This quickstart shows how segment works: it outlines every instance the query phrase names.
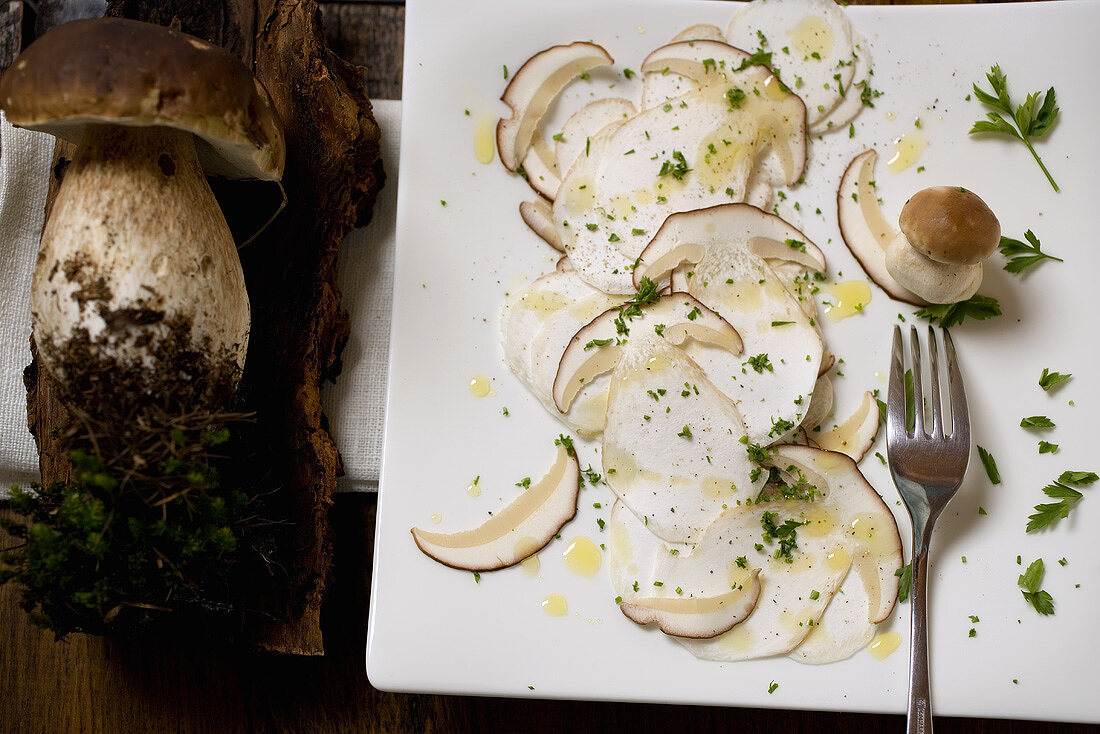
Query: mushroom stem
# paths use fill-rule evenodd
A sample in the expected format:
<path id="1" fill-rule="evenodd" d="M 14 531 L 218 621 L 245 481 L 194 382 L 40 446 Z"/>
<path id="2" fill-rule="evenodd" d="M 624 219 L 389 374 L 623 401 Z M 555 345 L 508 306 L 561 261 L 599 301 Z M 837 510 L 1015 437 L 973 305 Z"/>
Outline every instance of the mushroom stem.
<path id="1" fill-rule="evenodd" d="M 44 362 L 64 388 L 91 362 L 117 370 L 140 387 L 172 375 L 197 385 L 215 374 L 232 389 L 243 366 L 249 330 L 249 308 L 242 268 L 231 234 L 199 164 L 192 134 L 165 127 L 146 128 L 105 125 L 89 125 L 63 180 L 41 241 L 31 296 L 35 339 Z"/>

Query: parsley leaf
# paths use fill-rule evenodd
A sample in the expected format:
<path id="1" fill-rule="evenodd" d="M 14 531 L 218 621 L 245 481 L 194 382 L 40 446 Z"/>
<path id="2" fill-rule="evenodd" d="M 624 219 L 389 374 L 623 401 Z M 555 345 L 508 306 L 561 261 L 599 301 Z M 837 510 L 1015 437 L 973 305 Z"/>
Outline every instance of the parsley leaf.
<path id="1" fill-rule="evenodd" d="M 968 134 L 990 133 L 1005 134 L 1015 138 L 1026 146 L 1056 192 L 1061 191 L 1031 144 L 1031 139 L 1041 137 L 1054 125 L 1060 111 L 1056 106 L 1056 95 L 1053 86 L 1044 93 L 1036 92 L 1028 94 L 1025 101 L 1013 108 L 1007 89 L 1007 78 L 998 65 L 994 65 L 986 75 L 992 89 L 991 93 L 974 84 L 973 91 L 978 100 L 995 110 L 987 113 L 985 120 L 979 120 L 974 123 Z"/>
<path id="2" fill-rule="evenodd" d="M 995 459 L 988 451 L 979 445 L 977 449 L 981 462 L 991 483 L 995 485 L 1000 484 L 1001 480 Z"/>
<path id="3" fill-rule="evenodd" d="M 1039 386 L 1045 391 L 1049 391 L 1058 385 L 1073 377 L 1071 373 L 1064 374 L 1056 372 L 1051 372 L 1046 368 L 1044 368 L 1038 381 Z"/>
<path id="4" fill-rule="evenodd" d="M 898 602 L 905 602 L 908 598 L 911 590 L 912 572 L 911 564 L 907 564 L 894 572 L 896 576 L 900 577 L 897 598 Z"/>
<path id="5" fill-rule="evenodd" d="M 1043 560 L 1040 558 L 1031 563 L 1026 570 L 1018 579 L 1018 584 L 1026 601 L 1032 605 L 1040 614 L 1049 615 L 1054 613 L 1053 599 L 1049 593 L 1040 589 L 1041 584 L 1045 570 Z"/>
<path id="6" fill-rule="evenodd" d="M 1023 234 L 1028 244 L 1015 239 L 1002 236 L 998 247 L 1001 254 L 1010 260 L 1004 265 L 1004 270 L 1014 274 L 1018 274 L 1046 259 L 1064 263 L 1062 259 L 1042 252 L 1040 241 L 1030 229 Z"/>
<path id="7" fill-rule="evenodd" d="M 1041 429 L 1054 428 L 1055 424 L 1052 420 L 1045 416 L 1037 416 L 1024 417 L 1020 422 L 1020 426 L 1024 428 L 1037 428 Z"/>
<path id="8" fill-rule="evenodd" d="M 922 308 L 916 311 L 915 315 L 922 318 L 926 318 L 933 324 L 938 323 L 944 328 L 949 328 L 962 322 L 968 317 L 975 320 L 985 320 L 1001 314 L 999 302 L 994 298 L 976 294 L 967 300 L 952 304 L 933 304 Z"/>
<path id="9" fill-rule="evenodd" d="M 1044 494 L 1057 502 L 1037 504 L 1034 508 L 1036 512 L 1029 516 L 1029 521 L 1026 527 L 1026 532 L 1033 532 L 1050 526 L 1059 520 L 1067 517 L 1084 496 L 1081 492 L 1074 489 L 1061 481 L 1056 481 L 1043 488 Z"/>
<path id="10" fill-rule="evenodd" d="M 692 170 L 687 164 L 684 154 L 679 151 L 673 151 L 671 160 L 665 160 L 658 174 L 659 176 L 672 175 L 675 180 L 682 180 L 684 176 Z"/>

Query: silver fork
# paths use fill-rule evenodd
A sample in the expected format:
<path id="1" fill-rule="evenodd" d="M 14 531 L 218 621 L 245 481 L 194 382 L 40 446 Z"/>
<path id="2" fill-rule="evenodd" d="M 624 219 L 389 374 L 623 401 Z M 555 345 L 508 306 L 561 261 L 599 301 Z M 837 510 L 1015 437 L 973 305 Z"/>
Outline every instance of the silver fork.
<path id="1" fill-rule="evenodd" d="M 964 388 L 951 338 L 947 330 L 943 330 L 950 408 L 950 426 L 945 430 L 941 400 L 937 346 L 934 328 L 930 326 L 928 332 L 932 424 L 931 433 L 926 432 L 925 410 L 922 394 L 922 361 L 917 327 L 911 327 L 911 383 L 906 377 L 901 329 L 895 325 L 893 340 L 887 411 L 887 440 L 888 462 L 892 477 L 912 520 L 912 540 L 910 602 L 912 612 L 909 693 L 907 716 L 907 734 L 930 734 L 932 730 L 926 609 L 928 553 L 933 526 L 944 508 L 958 490 L 967 467 L 970 451 L 970 426 Z M 911 402 L 907 402 L 907 382 L 911 384 Z"/>

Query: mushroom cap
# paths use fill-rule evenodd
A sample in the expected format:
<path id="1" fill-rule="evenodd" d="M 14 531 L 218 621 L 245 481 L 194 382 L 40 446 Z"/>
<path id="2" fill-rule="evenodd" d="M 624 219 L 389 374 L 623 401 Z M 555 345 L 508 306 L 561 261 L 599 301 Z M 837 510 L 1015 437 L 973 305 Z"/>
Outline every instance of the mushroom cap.
<path id="1" fill-rule="evenodd" d="M 903 231 L 895 237 L 886 248 L 885 261 L 887 270 L 898 284 L 931 303 L 948 304 L 968 299 L 975 294 L 982 281 L 983 271 L 982 262 L 971 265 L 959 265 L 937 262 L 927 257 L 911 245 Z"/>
<path id="2" fill-rule="evenodd" d="M 906 202 L 900 214 L 899 225 L 913 247 L 929 258 L 938 262 L 960 265 L 975 265 L 993 253 L 1000 241 L 1000 226 L 996 216 L 979 196 L 964 188 L 955 186 L 936 186 L 919 191 Z"/>
<path id="3" fill-rule="evenodd" d="M 281 126 L 266 89 L 236 56 L 203 40 L 159 25 L 118 18 L 76 20 L 53 28 L 27 48 L 0 80 L 0 105 L 12 125 L 44 132 L 78 144 L 88 124 L 109 124 L 127 126 L 165 126 L 194 133 L 200 160 L 206 173 L 232 178 L 281 179 L 285 160 L 285 146 Z"/>

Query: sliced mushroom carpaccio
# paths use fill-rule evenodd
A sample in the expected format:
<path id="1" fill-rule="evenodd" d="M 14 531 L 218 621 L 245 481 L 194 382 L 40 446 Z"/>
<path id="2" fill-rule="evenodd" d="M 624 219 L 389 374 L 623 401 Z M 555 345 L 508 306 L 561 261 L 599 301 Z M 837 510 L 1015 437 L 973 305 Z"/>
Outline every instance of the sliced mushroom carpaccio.
<path id="1" fill-rule="evenodd" d="M 531 201 L 520 202 L 519 208 L 520 216 L 532 231 L 557 251 L 564 252 L 564 248 L 560 240 L 558 233 L 551 220 L 551 211 L 550 206 L 544 198 L 537 198 Z"/>
<path id="2" fill-rule="evenodd" d="M 670 100 L 677 100 L 694 90 L 709 89 L 726 102 L 730 109 L 746 107 L 754 111 L 763 123 L 759 129 L 770 141 L 767 151 L 755 164 L 767 172 L 770 185 L 795 185 L 803 174 L 807 157 L 806 108 L 801 98 L 782 85 L 768 67 L 750 63 L 751 57 L 739 48 L 720 42 L 702 40 L 669 44 L 654 51 L 643 62 L 643 108 L 679 108 L 683 100 L 669 104 Z"/>
<path id="3" fill-rule="evenodd" d="M 515 73 L 501 98 L 512 110 L 512 116 L 500 120 L 497 127 L 497 145 L 503 165 L 510 170 L 515 171 L 527 155 L 540 122 L 550 104 L 570 81 L 595 67 L 612 64 L 613 60 L 601 46 L 585 42 L 576 42 L 571 44 L 551 47 L 532 56 Z"/>
<path id="4" fill-rule="evenodd" d="M 901 567 L 901 544 L 894 518 L 881 498 L 860 474 L 854 462 L 844 455 L 801 446 L 775 447 L 772 464 L 786 474 L 801 474 L 825 485 L 824 493 L 810 502 L 778 500 L 732 510 L 729 514 L 749 514 L 755 522 L 731 522 L 728 529 L 722 526 L 727 517 L 723 515 L 692 555 L 698 555 L 703 548 L 716 547 L 725 563 L 737 554 L 736 547 L 745 548 L 747 566 L 760 565 L 761 599 L 750 618 L 723 635 L 708 641 L 677 640 L 699 657 L 731 661 L 791 651 L 799 645 L 823 618 L 822 611 L 836 600 L 835 591 L 846 577 L 858 578 L 867 600 L 861 611 L 868 623 L 877 623 L 888 617 L 896 598 L 898 579 L 894 572 Z M 763 554 L 754 552 L 754 543 L 760 542 L 760 512 L 777 511 L 777 525 L 787 518 L 809 524 L 796 528 L 797 550 L 793 552 L 790 565 L 769 557 L 767 566 L 756 561 Z M 718 542 L 711 541 L 711 532 L 717 533 Z M 813 590 L 818 592 L 817 600 L 810 599 Z M 736 534 L 741 527 L 744 540 Z"/>
<path id="5" fill-rule="evenodd" d="M 553 386 L 553 399 L 559 410 L 568 411 L 577 393 L 596 377 L 612 370 L 618 362 L 624 344 L 640 335 L 654 333 L 673 344 L 681 346 L 689 337 L 735 355 L 741 352 L 742 343 L 739 334 L 724 320 L 689 294 L 675 292 L 657 298 L 656 302 L 639 307 L 639 313 L 625 315 L 618 307 L 604 312 L 577 331 L 562 354 Z"/>
<path id="6" fill-rule="evenodd" d="M 555 158 L 558 170 L 564 176 L 581 155 L 587 155 L 590 151 L 590 141 L 611 125 L 619 124 L 636 114 L 637 110 L 632 102 L 626 99 L 613 97 L 599 99 L 582 107 L 569 117 L 563 125 L 555 144 Z"/>
<path id="7" fill-rule="evenodd" d="M 541 131 L 537 128 L 533 135 L 532 144 L 523 159 L 522 165 L 525 179 L 535 192 L 550 202 L 554 199 L 560 184 L 560 177 L 554 155 L 545 140 Z"/>
<path id="8" fill-rule="evenodd" d="M 898 284 L 886 269 L 885 248 L 898 233 L 887 221 L 882 214 L 872 182 L 877 154 L 872 148 L 856 156 L 848 166 L 840 182 L 837 199 L 839 225 L 843 241 L 866 273 L 887 295 L 896 300 L 919 306 L 928 305 L 925 301 Z"/>
<path id="9" fill-rule="evenodd" d="M 767 477 L 752 461 L 741 439 L 746 432 L 735 404 L 714 386 L 684 352 L 654 334 L 633 335 L 622 349 L 622 355 L 612 375 L 602 447 L 604 478 L 613 491 L 645 524 L 649 531 L 666 541 L 678 543 L 697 540 L 726 507 L 755 497 Z"/>
<path id="10" fill-rule="evenodd" d="M 477 571 L 494 570 L 514 565 L 544 547 L 575 514 L 579 489 L 579 466 L 575 453 L 559 445 L 555 463 L 547 474 L 483 524 L 474 529 L 447 534 L 427 531 L 417 528 L 410 530 L 421 552 L 444 564 L 456 568 Z"/>
<path id="11" fill-rule="evenodd" d="M 860 34 L 853 33 L 854 47 L 853 53 L 854 59 L 852 81 L 842 89 L 842 101 L 828 113 L 809 126 L 809 132 L 814 135 L 846 130 L 848 125 L 857 117 L 865 105 L 862 97 L 864 89 L 871 79 L 871 58 L 869 44 Z"/>
<path id="12" fill-rule="evenodd" d="M 858 463 L 874 443 L 880 423 L 878 405 L 870 390 L 863 394 L 860 404 L 847 419 L 831 430 L 822 432 L 814 438 L 820 448 L 845 454 Z"/>
<path id="13" fill-rule="evenodd" d="M 742 48 L 757 48 L 761 37 L 783 41 L 775 46 L 790 48 L 787 54 L 773 52 L 772 58 L 779 75 L 805 101 L 809 125 L 813 124 L 833 110 L 843 99 L 839 89 L 849 87 L 854 74 L 853 37 L 847 14 L 831 0 L 756 0 L 742 7 L 731 21 L 726 33 L 727 43 Z"/>
<path id="14" fill-rule="evenodd" d="M 700 365 L 716 386 L 737 403 L 753 443 L 768 444 L 785 440 L 801 422 L 810 401 L 824 351 L 823 340 L 795 297 L 756 252 L 763 233 L 769 239 L 797 232 L 777 218 L 750 206 L 734 204 L 670 216 L 643 256 L 636 270 L 636 278 L 649 277 L 661 283 L 669 268 L 684 267 L 692 274 L 687 280 L 687 291 L 727 320 L 742 336 L 745 351 L 741 358 L 698 344 L 687 344 L 685 350 Z M 811 242 L 798 240 L 800 247 L 780 246 L 792 257 L 818 264 Z"/>

